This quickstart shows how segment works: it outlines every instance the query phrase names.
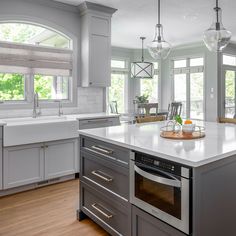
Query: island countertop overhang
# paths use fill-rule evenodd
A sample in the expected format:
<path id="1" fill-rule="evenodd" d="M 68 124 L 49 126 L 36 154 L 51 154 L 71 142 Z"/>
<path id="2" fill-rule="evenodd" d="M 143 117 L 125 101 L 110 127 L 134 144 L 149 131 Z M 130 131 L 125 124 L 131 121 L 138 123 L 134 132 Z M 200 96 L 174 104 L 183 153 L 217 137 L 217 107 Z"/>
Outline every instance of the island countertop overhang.
<path id="1" fill-rule="evenodd" d="M 192 167 L 199 167 L 231 156 L 236 155 L 236 125 L 221 124 L 213 122 L 203 122 L 202 124 L 206 129 L 206 137 L 201 139 L 191 140 L 169 140 L 160 137 L 160 128 L 165 125 L 165 122 L 158 122 L 156 123 L 137 124 L 131 125 L 125 124 L 121 126 L 108 127 L 89 130 L 79 130 L 79 134 L 102 141 L 126 148 L 132 150 L 137 151 L 156 156 L 172 161 Z"/>

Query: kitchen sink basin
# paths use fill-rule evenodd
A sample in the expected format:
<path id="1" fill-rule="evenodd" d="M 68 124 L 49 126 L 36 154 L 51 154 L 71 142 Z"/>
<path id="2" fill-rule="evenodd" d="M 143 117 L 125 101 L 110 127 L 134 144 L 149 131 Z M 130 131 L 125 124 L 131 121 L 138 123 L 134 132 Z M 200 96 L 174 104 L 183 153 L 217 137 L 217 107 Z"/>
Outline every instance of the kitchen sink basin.
<path id="1" fill-rule="evenodd" d="M 3 144 L 5 146 L 13 146 L 27 144 L 37 143 L 58 140 L 73 138 L 78 137 L 78 132 L 77 134 L 78 126 L 78 122 L 74 119 L 67 118 L 66 116 L 44 116 L 40 117 L 34 118 L 30 117 L 22 118 L 17 118 L 3 119 L 6 124 L 4 127 Z"/>

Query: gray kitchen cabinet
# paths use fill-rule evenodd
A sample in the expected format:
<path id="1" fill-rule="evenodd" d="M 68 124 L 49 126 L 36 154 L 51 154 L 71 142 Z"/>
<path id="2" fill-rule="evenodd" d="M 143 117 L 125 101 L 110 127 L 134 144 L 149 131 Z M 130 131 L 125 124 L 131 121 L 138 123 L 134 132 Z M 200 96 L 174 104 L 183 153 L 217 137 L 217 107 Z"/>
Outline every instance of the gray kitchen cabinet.
<path id="1" fill-rule="evenodd" d="M 3 144 L 2 138 L 3 134 L 2 136 L 3 129 L 4 128 L 0 127 L 0 190 L 2 190 L 3 186 L 3 165 L 2 167 L 3 163 L 3 154 L 2 156 L 3 152 L 2 154 L 3 150 L 2 148 Z"/>
<path id="2" fill-rule="evenodd" d="M 115 199 L 111 193 L 104 191 L 98 191 L 85 183 L 81 182 L 80 188 L 81 204 L 81 209 L 92 219 L 97 223 L 107 230 L 111 235 L 116 236 L 131 236 L 131 207 L 129 203 L 124 204 L 120 201 L 115 200 Z"/>
<path id="3" fill-rule="evenodd" d="M 88 129 L 104 127 L 115 126 L 120 125 L 120 120 L 119 116 L 115 116 L 117 117 L 100 118 L 96 118 L 88 119 L 79 120 L 79 128 L 80 130 L 84 129 Z"/>
<path id="4" fill-rule="evenodd" d="M 104 142 L 81 136 L 80 139 L 80 153 L 81 157 L 80 172 L 80 208 L 78 212 L 79 219 L 82 220 L 85 215 L 91 218 L 113 236 L 131 236 L 131 205 L 129 202 L 129 171 L 128 167 L 129 159 L 129 151 L 123 148 L 110 144 Z"/>
<path id="5" fill-rule="evenodd" d="M 62 177 L 67 175 L 74 174 L 78 171 L 78 165 L 77 161 L 78 155 L 78 139 L 70 139 L 58 141 L 27 145 L 23 145 L 11 147 L 5 147 L 3 153 L 3 190 L 8 189 L 38 182 L 55 178 Z"/>
<path id="6" fill-rule="evenodd" d="M 105 189 L 109 191 L 122 197 L 128 201 L 129 197 L 129 173 L 128 169 L 124 167 L 111 162 L 111 161 L 105 159 L 82 151 L 81 154 L 81 160 L 83 164 L 81 169 L 80 176 L 80 180 L 81 180 L 90 184 L 96 184 L 96 186 L 100 186 Z"/>
<path id="7" fill-rule="evenodd" d="M 78 168 L 77 167 L 77 161 L 78 145 L 78 141 L 77 139 L 73 139 L 71 140 L 59 141 L 47 143 L 45 146 L 45 179 L 50 179 L 68 175 L 76 173 Z"/>
<path id="8" fill-rule="evenodd" d="M 41 144 L 35 144 L 31 145 L 25 145 L 12 147 L 4 148 L 3 161 L 3 180 L 4 184 L 3 185 L 4 189 L 7 189 L 15 187 L 29 184 L 41 181 L 44 179 L 44 150 Z"/>
<path id="9" fill-rule="evenodd" d="M 134 206 L 132 206 L 132 236 L 156 236 L 154 235 L 161 236 L 184 236 L 186 235 L 177 230 L 165 223 L 152 216 L 145 212 Z"/>
<path id="10" fill-rule="evenodd" d="M 115 9 L 95 4 L 89 2 L 85 2 L 81 4 L 80 3 L 79 8 L 81 16 L 81 33 L 82 37 L 81 42 L 82 65 L 81 70 L 82 86 L 85 87 L 91 86 L 98 87 L 106 87 L 110 86 L 110 74 L 111 70 L 110 66 L 111 56 L 111 18 L 112 14 L 117 10 Z"/>

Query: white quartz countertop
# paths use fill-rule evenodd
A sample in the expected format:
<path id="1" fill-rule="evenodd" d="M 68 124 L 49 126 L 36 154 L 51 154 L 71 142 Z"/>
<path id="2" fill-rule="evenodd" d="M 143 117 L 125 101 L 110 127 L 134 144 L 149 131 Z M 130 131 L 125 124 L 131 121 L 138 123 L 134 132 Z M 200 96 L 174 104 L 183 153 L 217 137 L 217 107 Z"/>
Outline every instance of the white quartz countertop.
<path id="1" fill-rule="evenodd" d="M 206 137 L 201 139 L 189 140 L 171 140 L 160 137 L 160 127 L 164 126 L 166 122 L 159 122 L 155 123 L 137 124 L 131 125 L 125 124 L 121 126 L 117 126 L 104 128 L 100 128 L 89 130 L 79 130 L 79 134 L 97 139 L 117 145 L 134 150 L 157 156 L 166 159 L 193 167 L 198 167 L 236 154 L 236 125 L 230 124 L 222 124 L 211 122 L 204 122 L 202 126 L 205 126 Z"/>

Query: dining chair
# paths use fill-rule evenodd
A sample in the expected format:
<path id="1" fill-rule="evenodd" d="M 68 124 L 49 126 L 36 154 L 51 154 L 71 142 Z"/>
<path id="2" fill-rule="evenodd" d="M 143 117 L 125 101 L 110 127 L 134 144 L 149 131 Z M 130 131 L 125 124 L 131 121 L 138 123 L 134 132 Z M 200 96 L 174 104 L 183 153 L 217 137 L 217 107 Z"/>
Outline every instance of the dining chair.
<path id="1" fill-rule="evenodd" d="M 225 123 L 236 124 L 236 118 L 226 118 L 220 117 L 219 119 L 218 117 L 218 122 L 221 123 Z"/>
<path id="2" fill-rule="evenodd" d="M 180 117 L 182 110 L 182 102 L 173 102 L 169 104 L 168 107 L 168 111 L 169 113 L 167 118 L 168 120 L 172 120 L 176 115 L 179 115 Z"/>
<path id="3" fill-rule="evenodd" d="M 137 117 L 136 119 L 136 123 L 144 123 L 153 122 L 157 122 L 166 120 L 166 117 L 162 115 L 158 115 L 160 116 L 153 116 Z"/>
<path id="4" fill-rule="evenodd" d="M 111 101 L 110 104 L 109 103 L 111 113 L 116 114 L 118 114 L 118 106 L 117 101 Z"/>
<path id="5" fill-rule="evenodd" d="M 138 106 L 138 115 L 144 115 L 149 116 L 151 114 L 150 110 L 151 112 L 151 109 L 155 109 L 155 113 L 152 113 L 153 114 L 151 115 L 156 115 L 157 117 L 158 111 L 158 103 L 140 103 L 136 106 Z M 140 114 L 142 113 L 139 111 L 144 110 L 145 112 L 144 114 Z"/>

